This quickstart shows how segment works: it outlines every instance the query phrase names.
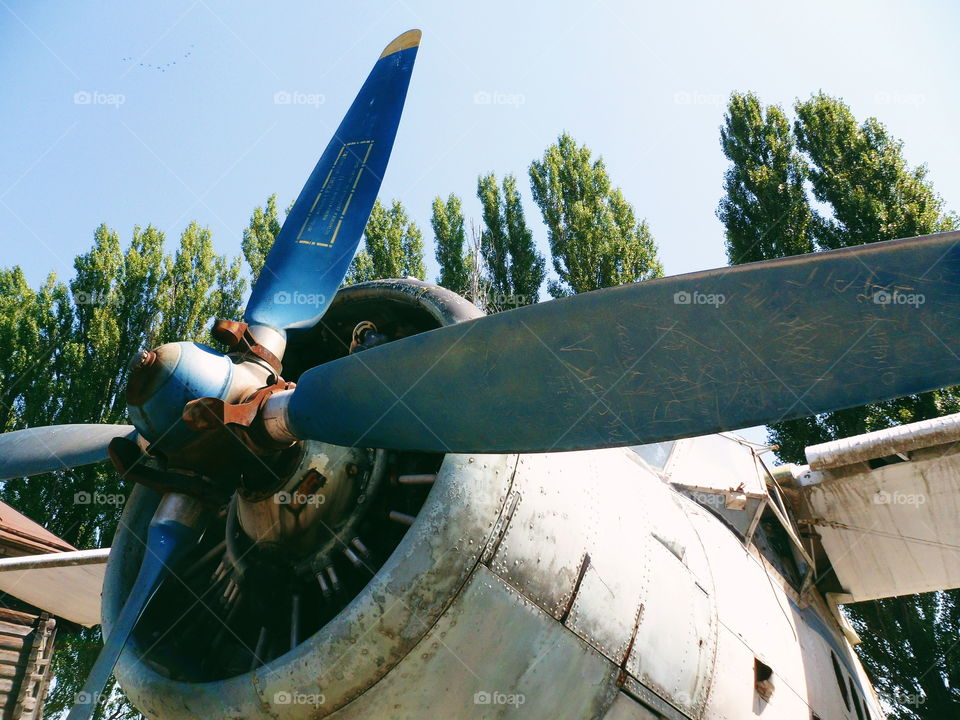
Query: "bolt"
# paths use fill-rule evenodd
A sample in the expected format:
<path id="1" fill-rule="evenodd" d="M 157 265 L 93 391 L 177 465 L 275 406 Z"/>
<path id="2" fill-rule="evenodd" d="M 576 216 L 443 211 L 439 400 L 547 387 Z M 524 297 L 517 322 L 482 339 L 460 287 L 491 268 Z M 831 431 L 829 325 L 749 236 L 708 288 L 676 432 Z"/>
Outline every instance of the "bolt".
<path id="1" fill-rule="evenodd" d="M 128 367 L 131 372 L 135 372 L 143 370 L 152 366 L 155 361 L 157 356 L 155 351 L 151 350 L 141 350 L 133 355 L 129 362 Z"/>

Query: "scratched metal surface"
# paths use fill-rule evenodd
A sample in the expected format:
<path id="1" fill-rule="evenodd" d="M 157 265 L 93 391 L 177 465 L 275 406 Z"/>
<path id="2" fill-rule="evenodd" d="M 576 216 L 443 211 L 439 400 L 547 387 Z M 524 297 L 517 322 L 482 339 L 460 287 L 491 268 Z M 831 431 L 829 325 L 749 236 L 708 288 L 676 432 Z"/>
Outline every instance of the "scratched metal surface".
<path id="1" fill-rule="evenodd" d="M 407 658 L 368 692 L 330 717 L 334 720 L 419 720 L 423 718 L 477 719 L 522 718 L 529 720 L 600 720 L 617 695 L 617 666 L 590 647 L 482 565 L 445 614 Z"/>
<path id="2" fill-rule="evenodd" d="M 767 423 L 959 383 L 960 363 L 953 349 L 960 341 L 960 236 L 955 232 L 690 274 L 618 287 L 522 308 L 412 337 L 363 353 L 362 362 L 346 357 L 304 373 L 290 403 L 293 426 L 301 435 L 349 446 L 362 434 L 366 443 L 383 447 L 466 452 L 536 452 L 636 444 Z M 343 408 L 336 414 L 314 412 L 318 406 Z M 389 381 L 389 387 L 370 382 L 371 372 Z M 450 397 L 469 397 L 469 403 L 450 402 Z M 407 391 L 429 386 L 430 392 Z"/>
<path id="3" fill-rule="evenodd" d="M 512 486 L 521 498 L 490 566 L 500 576 L 590 644 L 618 664 L 624 660 L 644 598 L 650 591 L 650 570 L 645 547 L 651 543 L 649 514 L 670 501 L 670 491 L 657 476 L 631 457 L 633 451 L 616 449 L 603 451 L 521 456 Z"/>
<path id="4" fill-rule="evenodd" d="M 660 720 L 657 715 L 624 693 L 620 693 L 617 697 L 604 717 L 604 720 Z"/>
<path id="5" fill-rule="evenodd" d="M 702 543 L 686 512 L 697 507 L 682 500 L 672 491 L 664 500 L 651 507 L 650 540 L 642 550 L 653 582 L 645 600 L 625 668 L 634 677 L 692 717 L 701 717 L 713 678 L 717 636 L 717 614 L 712 572 Z"/>

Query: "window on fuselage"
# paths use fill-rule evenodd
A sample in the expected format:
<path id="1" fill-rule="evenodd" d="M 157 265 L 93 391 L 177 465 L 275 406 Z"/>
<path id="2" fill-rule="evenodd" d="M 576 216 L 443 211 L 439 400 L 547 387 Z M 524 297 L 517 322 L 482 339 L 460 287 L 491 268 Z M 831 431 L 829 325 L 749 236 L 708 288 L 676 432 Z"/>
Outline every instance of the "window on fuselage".
<path id="1" fill-rule="evenodd" d="M 658 471 L 662 470 L 665 466 L 676 441 L 671 440 L 652 444 L 631 446 L 630 449 L 641 457 L 649 466 Z"/>
<path id="2" fill-rule="evenodd" d="M 850 695 L 852 696 L 854 707 L 858 720 L 864 720 L 864 716 L 863 711 L 857 690 L 854 686 L 852 678 L 848 678 L 849 682 Z"/>
<path id="3" fill-rule="evenodd" d="M 835 654 L 831 650 L 831 659 L 837 683 L 839 687 L 846 708 L 849 712 L 851 708 L 849 693 L 840 665 Z"/>

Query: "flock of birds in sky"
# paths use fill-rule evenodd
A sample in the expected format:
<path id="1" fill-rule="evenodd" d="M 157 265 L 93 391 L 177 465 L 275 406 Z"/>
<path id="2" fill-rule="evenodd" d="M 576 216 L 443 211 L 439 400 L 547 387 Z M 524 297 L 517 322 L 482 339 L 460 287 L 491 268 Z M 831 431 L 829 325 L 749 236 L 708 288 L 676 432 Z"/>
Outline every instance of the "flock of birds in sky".
<path id="1" fill-rule="evenodd" d="M 138 62 L 138 66 L 144 68 L 157 70 L 161 72 L 165 72 L 169 68 L 176 64 L 176 60 L 160 65 L 142 62 Z M 182 59 L 186 59 L 192 54 L 192 50 L 188 50 L 182 57 Z M 123 62 L 128 62 L 133 61 L 133 57 L 125 57 L 120 59 Z M 191 43 L 190 47 L 191 49 L 195 46 Z"/>

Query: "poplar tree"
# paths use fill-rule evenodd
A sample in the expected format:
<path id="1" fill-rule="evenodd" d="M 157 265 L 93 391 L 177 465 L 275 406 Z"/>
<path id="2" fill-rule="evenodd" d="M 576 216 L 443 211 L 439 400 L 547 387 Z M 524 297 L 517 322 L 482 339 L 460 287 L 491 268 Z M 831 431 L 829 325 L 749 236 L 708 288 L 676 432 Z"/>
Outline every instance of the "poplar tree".
<path id="1" fill-rule="evenodd" d="M 209 329 L 213 317 L 238 318 L 245 286 L 239 261 L 215 253 L 209 230 L 192 223 L 182 234 L 174 256 L 164 252 L 164 235 L 153 227 L 135 228 L 125 248 L 118 233 L 104 224 L 95 230 L 91 249 L 75 258 L 74 275 L 67 284 L 52 275 L 35 290 L 29 287 L 20 268 L 0 269 L 0 416 L 3 431 L 62 423 L 127 423 L 125 394 L 128 361 L 135 351 L 167 341 L 191 339 L 209 342 Z M 76 495 L 125 497 L 129 484 L 108 465 L 103 463 L 2 482 L 0 489 L 2 499 L 78 548 L 110 546 L 123 504 L 77 503 Z M 57 717 L 71 706 L 101 647 L 100 629 L 82 629 L 58 634 L 53 661 L 55 679 L 44 709 L 45 717 Z M 94 717 L 139 718 L 112 680 Z"/>
<path id="2" fill-rule="evenodd" d="M 540 209 L 547 228 L 554 269 L 560 280 L 549 282 L 549 291 L 554 298 L 662 276 L 662 268 L 657 256 L 657 248 L 646 221 L 636 219 L 633 207 L 626 201 L 621 190 L 613 187 L 602 158 L 593 159 L 590 149 L 580 145 L 565 132 L 545 152 L 542 159 L 532 163 L 529 172 L 534 199 Z"/>
<path id="3" fill-rule="evenodd" d="M 724 196 L 716 213 L 725 226 L 726 251 L 730 264 L 738 264 L 791 255 L 813 252 L 813 216 L 804 186 L 808 173 L 807 164 L 796 149 L 790 124 L 781 108 L 775 106 L 763 107 L 754 93 L 734 93 L 731 97 L 721 132 L 721 147 L 731 164 L 724 177 Z"/>
<path id="4" fill-rule="evenodd" d="M 377 198 L 371 212 L 364 234 L 364 249 L 358 252 L 351 264 L 345 283 L 350 284 L 376 279 L 412 277 L 423 280 L 426 275 L 423 257 L 423 244 L 421 231 L 409 217 L 401 202 L 395 199 L 388 210 Z"/>
<path id="5" fill-rule="evenodd" d="M 943 203 L 926 178 L 926 168 L 908 166 L 900 142 L 874 117 L 858 123 L 846 103 L 821 93 L 795 105 L 796 119 L 791 133 L 779 108 L 763 108 L 754 95 L 732 95 L 720 140 L 731 165 L 725 177 L 725 195 L 717 212 L 726 227 L 728 256 L 732 264 L 930 233 L 954 228 L 955 217 L 944 212 Z M 955 715 L 960 704 L 955 678 L 960 677 L 960 659 L 954 651 L 960 620 L 960 591 L 884 599 L 844 607 L 863 642 L 856 648 L 863 664 L 899 720 L 932 720 Z M 957 411 L 956 389 L 945 390 L 774 424 L 770 429 L 770 442 L 779 445 L 778 455 L 785 461 L 805 463 L 804 449 L 810 445 Z M 813 211 L 800 189 L 806 177 L 824 211 Z"/>
<path id="6" fill-rule="evenodd" d="M 540 287 L 545 277 L 545 260 L 537 250 L 530 230 L 526 222 L 521 199 L 514 176 L 507 174 L 499 185 L 493 173 L 478 178 L 477 195 L 481 202 L 483 225 L 480 235 L 480 253 L 483 259 L 489 295 L 486 300 L 487 310 L 498 311 L 538 302 Z"/>
<path id="7" fill-rule="evenodd" d="M 438 284 L 465 297 L 469 296 L 472 260 L 465 246 L 466 240 L 461 200 L 457 195 L 451 193 L 445 202 L 438 196 L 433 200 L 431 222 L 434 234 L 435 254 L 440 270 L 437 280 Z"/>
<path id="8" fill-rule="evenodd" d="M 256 282 L 264 264 L 266 257 L 281 229 L 282 223 L 279 217 L 277 206 L 277 196 L 274 192 L 267 200 L 264 206 L 255 208 L 248 225 L 244 230 L 241 247 L 245 259 L 249 265 L 252 282 Z"/>

